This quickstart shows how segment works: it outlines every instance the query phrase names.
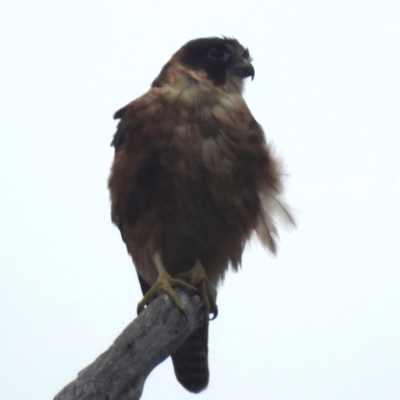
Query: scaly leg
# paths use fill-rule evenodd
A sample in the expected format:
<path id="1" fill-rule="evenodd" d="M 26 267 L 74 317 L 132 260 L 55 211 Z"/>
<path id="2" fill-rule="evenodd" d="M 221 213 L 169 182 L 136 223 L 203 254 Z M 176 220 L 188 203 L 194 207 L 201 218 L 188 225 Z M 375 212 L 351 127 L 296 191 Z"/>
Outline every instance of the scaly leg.
<path id="1" fill-rule="evenodd" d="M 189 292 L 194 293 L 192 292 L 199 293 L 199 291 L 193 286 L 185 282 L 180 279 L 175 279 L 171 277 L 165 269 L 162 262 L 160 253 L 156 253 L 153 258 L 155 264 L 159 273 L 158 278 L 156 282 L 148 291 L 144 296 L 142 300 L 138 303 L 137 310 L 138 314 L 162 291 L 168 294 L 171 299 L 178 309 L 183 310 L 183 306 L 181 301 L 179 297 L 174 290 L 173 287 L 177 287 Z"/>
<path id="2" fill-rule="evenodd" d="M 202 297 L 205 307 L 205 311 L 206 319 L 212 320 L 216 318 L 218 314 L 218 308 L 216 304 L 214 295 L 212 291 L 205 271 L 199 259 L 197 259 L 195 266 L 187 272 L 179 274 L 178 277 L 187 281 L 194 287 L 198 289 Z M 210 313 L 213 314 L 211 319 L 209 317 Z"/>

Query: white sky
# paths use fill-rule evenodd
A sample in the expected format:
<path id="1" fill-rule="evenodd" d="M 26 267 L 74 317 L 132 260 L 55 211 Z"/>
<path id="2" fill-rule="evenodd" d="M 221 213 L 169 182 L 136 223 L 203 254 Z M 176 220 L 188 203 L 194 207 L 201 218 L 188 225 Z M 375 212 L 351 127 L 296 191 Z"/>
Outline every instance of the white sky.
<path id="1" fill-rule="evenodd" d="M 247 250 L 240 274 L 230 273 L 218 295 L 220 315 L 210 328 L 210 386 L 198 399 L 337 400 L 400 399 L 400 252 L 399 248 L 400 204 L 399 118 L 400 104 L 400 2 L 396 1 L 188 1 L 2 1 L 0 5 L 2 86 L 1 91 L 1 231 L 0 354 L 1 398 L 7 400 L 49 400 L 101 353 L 133 318 L 141 296 L 136 274 L 116 228 L 111 224 L 106 182 L 114 151 L 109 146 L 116 125 L 112 113 L 143 93 L 175 50 L 187 41 L 199 37 L 219 35 L 234 36 L 251 50 L 256 71 L 255 81 L 248 83 L 245 97 L 252 112 L 285 160 L 289 175 L 287 197 L 297 212 L 298 230 L 282 234 L 278 258 L 271 258 L 257 244 Z M 169 359 L 148 378 L 142 399 L 195 399 L 176 382 Z"/>

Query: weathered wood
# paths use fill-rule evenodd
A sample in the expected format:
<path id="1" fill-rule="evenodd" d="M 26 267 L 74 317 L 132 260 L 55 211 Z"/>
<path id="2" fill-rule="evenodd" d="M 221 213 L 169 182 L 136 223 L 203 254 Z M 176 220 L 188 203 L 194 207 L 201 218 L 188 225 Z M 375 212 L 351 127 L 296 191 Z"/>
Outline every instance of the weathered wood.
<path id="1" fill-rule="evenodd" d="M 117 338 L 108 350 L 102 354 L 91 364 L 80 372 L 75 380 L 67 385 L 55 396 L 54 400 L 135 400 L 140 398 L 146 378 L 154 368 L 178 348 L 192 332 L 201 326 L 204 316 L 203 304 L 198 295 L 189 294 L 178 289 L 177 292 L 184 306 L 185 312 L 179 311 L 166 294 L 159 295 Z"/>

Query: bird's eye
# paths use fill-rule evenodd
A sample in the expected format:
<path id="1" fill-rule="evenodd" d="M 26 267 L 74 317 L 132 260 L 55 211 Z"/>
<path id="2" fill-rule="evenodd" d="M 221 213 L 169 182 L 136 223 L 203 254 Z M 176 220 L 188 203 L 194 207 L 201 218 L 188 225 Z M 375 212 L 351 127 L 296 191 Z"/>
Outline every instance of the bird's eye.
<path id="1" fill-rule="evenodd" d="M 213 59 L 218 60 L 224 61 L 228 59 L 229 58 L 229 54 L 227 50 L 221 48 L 215 47 L 213 49 L 212 47 L 208 53 L 208 56 Z"/>

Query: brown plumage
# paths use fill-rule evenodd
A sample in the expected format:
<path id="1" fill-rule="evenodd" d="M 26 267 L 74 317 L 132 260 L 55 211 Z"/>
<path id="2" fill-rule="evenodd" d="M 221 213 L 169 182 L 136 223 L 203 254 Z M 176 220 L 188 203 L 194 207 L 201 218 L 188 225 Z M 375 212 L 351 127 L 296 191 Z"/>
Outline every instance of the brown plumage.
<path id="1" fill-rule="evenodd" d="M 275 253 L 277 233 L 274 220 L 275 209 L 283 209 L 280 197 L 282 190 L 281 167 L 265 140 L 263 131 L 250 112 L 242 96 L 244 77 L 255 76 L 249 53 L 236 39 L 220 38 L 195 39 L 183 46 L 164 67 L 149 91 L 116 113 L 115 118 L 121 119 L 112 143 L 116 152 L 109 180 L 112 208 L 112 221 L 118 226 L 137 270 L 144 294 L 156 281 L 159 274 L 152 257 L 159 252 L 166 270 L 173 278 L 192 268 L 197 260 L 201 261 L 210 284 L 214 289 L 222 281 L 229 264 L 238 269 L 245 244 L 254 230 L 271 252 Z M 188 390 L 198 392 L 206 387 L 208 382 L 207 343 L 207 324 L 202 330 L 196 333 L 172 356 L 177 377 Z"/>

